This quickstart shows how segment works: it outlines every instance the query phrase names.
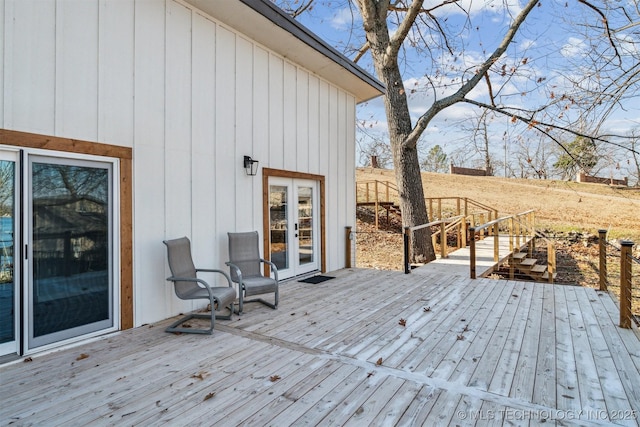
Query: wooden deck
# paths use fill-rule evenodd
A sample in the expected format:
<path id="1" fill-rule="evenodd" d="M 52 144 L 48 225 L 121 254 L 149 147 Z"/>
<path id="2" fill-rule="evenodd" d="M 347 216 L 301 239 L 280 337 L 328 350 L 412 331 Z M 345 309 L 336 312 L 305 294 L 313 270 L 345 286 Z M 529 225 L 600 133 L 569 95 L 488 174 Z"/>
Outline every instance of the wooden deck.
<path id="1" fill-rule="evenodd" d="M 435 426 L 456 425 L 637 425 L 640 414 L 640 342 L 634 331 L 617 328 L 618 309 L 608 294 L 581 287 L 480 279 L 473 281 L 460 275 L 434 270 L 407 275 L 400 272 L 352 269 L 331 273 L 337 278 L 316 285 L 290 281 L 281 285 L 281 306 L 276 312 L 258 304 L 249 304 L 243 317 L 219 322 L 213 336 L 166 334 L 163 329 L 169 321 L 125 331 L 78 346 L 0 367 L 0 425 L 22 426 L 179 425 L 273 425 Z"/>

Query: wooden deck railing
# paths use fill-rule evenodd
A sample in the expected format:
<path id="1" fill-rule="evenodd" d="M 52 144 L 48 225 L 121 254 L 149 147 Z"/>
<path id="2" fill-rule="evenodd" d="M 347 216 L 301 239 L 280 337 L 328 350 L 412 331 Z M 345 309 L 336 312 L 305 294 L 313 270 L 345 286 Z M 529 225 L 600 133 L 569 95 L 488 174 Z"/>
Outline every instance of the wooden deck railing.
<path id="1" fill-rule="evenodd" d="M 500 263 L 499 244 L 500 236 L 508 235 L 509 239 L 509 259 L 515 251 L 520 251 L 525 244 L 529 244 L 528 251 L 530 255 L 533 251 L 536 237 L 546 242 L 547 246 L 547 270 L 549 283 L 553 283 L 556 266 L 555 245 L 549 240 L 541 234 L 536 231 L 535 224 L 535 210 L 530 210 L 518 214 L 502 217 L 474 227 L 469 227 L 470 271 L 470 278 L 476 279 L 476 239 L 483 239 L 482 233 L 489 230 L 493 236 L 494 241 L 493 246 L 493 259 L 495 263 Z"/>
<path id="2" fill-rule="evenodd" d="M 466 197 L 427 197 L 425 200 L 428 216 L 433 222 L 463 215 L 472 226 L 490 221 L 498 217 L 498 211 L 482 203 Z M 389 181 L 371 180 L 367 181 L 357 181 L 356 186 L 356 204 L 368 204 L 374 206 L 375 224 L 377 230 L 379 226 L 379 216 L 380 208 L 384 207 L 387 211 L 387 216 L 391 205 L 399 206 L 400 199 L 398 188 L 395 184 Z"/>
<path id="3" fill-rule="evenodd" d="M 610 279 L 618 273 L 617 271 L 609 271 L 607 263 L 607 249 L 612 248 L 615 253 L 619 254 L 619 296 L 620 314 L 619 327 L 630 329 L 635 321 L 634 311 L 640 310 L 640 288 L 637 277 L 634 281 L 633 271 L 633 265 L 640 265 L 640 260 L 632 255 L 632 249 L 635 243 L 627 240 L 620 242 L 620 248 L 606 241 L 607 230 L 599 230 L 599 290 L 609 292 L 609 286 L 613 287 L 615 286 Z M 634 289 L 634 282 L 636 285 Z"/>
<path id="4" fill-rule="evenodd" d="M 455 230 L 456 238 L 456 244 L 455 249 L 466 246 L 467 238 L 467 223 L 464 216 L 460 215 L 455 217 L 439 220 L 413 227 L 404 227 L 403 239 L 404 261 L 404 269 L 405 273 L 409 273 L 411 268 L 410 263 L 410 250 L 409 243 L 411 240 L 411 234 L 416 231 L 428 227 L 437 227 L 437 231 L 432 230 L 431 236 L 432 240 L 432 244 L 434 248 L 437 246 L 437 240 L 439 239 L 440 254 L 441 258 L 446 258 L 450 251 L 447 240 L 448 235 L 451 230 Z"/>

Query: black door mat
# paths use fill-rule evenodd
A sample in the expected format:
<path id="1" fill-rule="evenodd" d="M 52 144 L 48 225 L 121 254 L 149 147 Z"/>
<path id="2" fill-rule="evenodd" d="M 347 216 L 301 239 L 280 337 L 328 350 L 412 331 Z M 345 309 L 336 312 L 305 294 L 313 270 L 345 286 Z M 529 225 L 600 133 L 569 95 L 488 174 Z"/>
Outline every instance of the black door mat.
<path id="1" fill-rule="evenodd" d="M 334 279 L 335 277 L 326 276 L 322 275 L 318 275 L 303 279 L 298 281 L 304 283 L 316 284 L 321 283 L 328 280 Z"/>

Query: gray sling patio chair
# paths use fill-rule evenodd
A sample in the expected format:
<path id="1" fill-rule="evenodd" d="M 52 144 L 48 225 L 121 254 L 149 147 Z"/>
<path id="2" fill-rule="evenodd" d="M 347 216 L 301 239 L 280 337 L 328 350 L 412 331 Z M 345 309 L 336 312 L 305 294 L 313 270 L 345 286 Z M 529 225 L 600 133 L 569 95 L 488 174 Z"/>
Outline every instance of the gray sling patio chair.
<path id="1" fill-rule="evenodd" d="M 251 302 L 259 302 L 277 310 L 279 296 L 278 289 L 278 273 L 276 265 L 270 261 L 260 258 L 259 249 L 259 236 L 257 230 L 252 232 L 228 233 L 229 247 L 229 260 L 226 264 L 230 267 L 230 275 L 232 281 L 239 284 L 239 308 L 238 313 L 242 315 L 243 309 L 243 304 Z M 246 297 L 268 293 L 274 293 L 274 303 L 272 304 L 260 298 L 249 300 L 245 300 Z M 261 264 L 269 264 L 273 277 L 265 276 L 261 273 Z"/>
<path id="2" fill-rule="evenodd" d="M 181 318 L 165 329 L 166 332 L 173 332 L 205 334 L 212 334 L 216 318 L 230 320 L 233 313 L 233 304 L 236 298 L 236 293 L 229 276 L 225 271 L 214 269 L 196 269 L 193 262 L 191 253 L 190 240 L 186 237 L 163 241 L 167 248 L 168 262 L 172 275 L 166 279 L 174 283 L 175 294 L 182 300 L 205 299 L 210 300 L 211 314 L 191 313 Z M 212 287 L 205 281 L 197 277 L 197 272 L 211 272 L 223 274 L 229 286 L 217 287 Z M 210 319 L 210 329 L 191 328 L 186 325 L 180 326 L 185 322 L 192 319 Z M 215 311 L 220 311 L 225 308 L 229 308 L 229 315 L 215 315 Z"/>

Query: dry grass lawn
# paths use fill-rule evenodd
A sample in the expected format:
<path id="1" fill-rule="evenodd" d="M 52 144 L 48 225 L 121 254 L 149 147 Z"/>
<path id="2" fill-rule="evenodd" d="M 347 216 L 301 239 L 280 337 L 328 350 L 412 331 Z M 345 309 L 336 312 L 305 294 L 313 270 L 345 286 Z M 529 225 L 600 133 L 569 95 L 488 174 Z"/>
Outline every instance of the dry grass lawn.
<path id="1" fill-rule="evenodd" d="M 629 239 L 640 244 L 640 188 L 624 188 L 598 184 L 589 184 L 561 181 L 517 179 L 508 179 L 496 177 L 476 177 L 457 175 L 430 173 L 423 173 L 422 178 L 426 197 L 467 197 L 497 209 L 500 216 L 522 212 L 532 209 L 536 210 L 536 222 L 539 228 L 545 228 L 556 231 L 579 231 L 597 234 L 597 229 L 609 229 L 609 239 Z M 370 180 L 389 181 L 395 184 L 395 178 L 392 170 L 361 168 L 356 171 L 356 178 L 358 182 Z"/>
<path id="2" fill-rule="evenodd" d="M 598 184 L 584 184 L 572 182 L 480 177 L 430 173 L 423 173 L 423 184 L 426 197 L 466 197 L 498 210 L 499 217 L 534 209 L 537 229 L 554 238 L 557 260 L 557 283 L 574 284 L 598 288 L 598 245 L 596 237 L 599 229 L 608 229 L 608 240 L 633 240 L 636 244 L 633 255 L 640 257 L 640 188 L 624 188 Z M 397 270 L 403 269 L 402 226 L 399 218 L 390 216 L 390 224 L 386 224 L 386 217 L 380 220 L 380 230 L 375 230 L 373 208 L 358 208 L 356 232 L 356 263 L 358 267 Z M 619 254 L 614 248 L 608 247 L 608 274 L 610 290 L 615 294 L 619 294 Z M 359 183 L 370 181 L 390 181 L 395 185 L 394 171 L 367 168 L 357 170 L 356 177 Z M 640 289 L 634 284 L 633 297 L 634 313 L 640 314 Z M 640 270 L 635 266 L 633 270 L 633 284 L 640 283 Z M 373 184 L 369 188 L 373 195 Z M 456 208 L 452 202 L 451 209 Z"/>

